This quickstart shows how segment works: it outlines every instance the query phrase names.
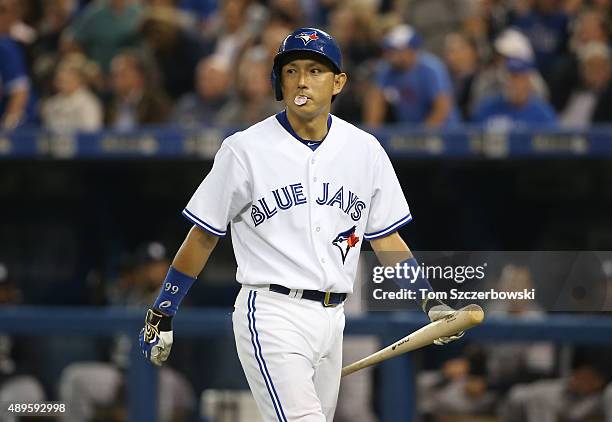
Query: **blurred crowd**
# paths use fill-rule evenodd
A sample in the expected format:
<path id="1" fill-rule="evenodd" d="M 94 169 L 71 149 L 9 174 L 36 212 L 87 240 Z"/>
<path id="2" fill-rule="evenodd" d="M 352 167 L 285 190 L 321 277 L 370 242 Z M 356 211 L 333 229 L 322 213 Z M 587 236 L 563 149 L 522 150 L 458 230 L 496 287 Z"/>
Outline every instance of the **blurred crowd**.
<path id="1" fill-rule="evenodd" d="M 609 359 L 609 348 L 604 346 L 557 344 L 548 341 L 536 340 L 507 343 L 499 342 L 468 343 L 458 355 L 440 363 L 432 370 L 421 371 L 417 376 L 417 387 L 419 400 L 417 406 L 423 422 L 597 422 L 612 422 L 612 364 Z M 540 301 L 507 300 L 503 301 L 490 301 L 486 307 L 489 318 L 499 317 L 517 323 L 535 321 L 545 318 L 547 311 Z M 534 288 L 538 284 L 532 270 L 525 265 L 508 264 L 503 267 L 496 284 L 498 290 L 508 292 Z"/>
<path id="2" fill-rule="evenodd" d="M 586 128 L 593 124 L 612 122 L 612 97 L 610 35 L 612 0 L 155 0 L 0 0 L 0 125 L 5 130 L 36 124 L 55 132 L 95 131 L 105 127 L 128 131 L 143 125 L 176 124 L 183 126 L 215 125 L 237 127 L 248 126 L 282 109 L 282 104 L 273 100 L 269 80 L 272 58 L 284 37 L 299 26 L 317 26 L 330 32 L 342 46 L 349 84 L 332 109 L 335 114 L 351 122 L 374 127 L 384 124 L 401 123 L 437 128 L 469 123 L 499 130 L 529 126 Z"/>

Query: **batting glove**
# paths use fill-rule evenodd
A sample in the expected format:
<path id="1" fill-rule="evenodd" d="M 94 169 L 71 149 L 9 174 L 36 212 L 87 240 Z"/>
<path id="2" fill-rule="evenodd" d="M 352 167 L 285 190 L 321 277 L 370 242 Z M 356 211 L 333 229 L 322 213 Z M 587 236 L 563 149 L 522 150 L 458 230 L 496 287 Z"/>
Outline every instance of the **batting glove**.
<path id="1" fill-rule="evenodd" d="M 456 312 L 456 310 L 449 306 L 438 300 L 432 299 L 425 299 L 422 304 L 422 308 L 429 318 L 432 323 Z M 444 345 L 453 341 L 460 339 L 466 333 L 462 331 L 454 335 L 442 337 L 434 340 L 434 344 L 439 345 Z"/>
<path id="2" fill-rule="evenodd" d="M 140 331 L 139 338 L 139 343 L 145 357 L 157 366 L 161 366 L 168 358 L 173 342 L 172 321 L 172 317 L 166 315 L 155 309 L 149 308 L 145 320 L 145 327 Z"/>

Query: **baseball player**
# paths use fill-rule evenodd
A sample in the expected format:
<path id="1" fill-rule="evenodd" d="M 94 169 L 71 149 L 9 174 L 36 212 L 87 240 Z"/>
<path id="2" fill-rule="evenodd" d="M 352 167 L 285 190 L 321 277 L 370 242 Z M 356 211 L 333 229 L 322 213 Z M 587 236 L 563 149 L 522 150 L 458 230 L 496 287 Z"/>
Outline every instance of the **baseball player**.
<path id="1" fill-rule="evenodd" d="M 406 199 L 387 155 L 375 137 L 330 114 L 331 102 L 343 89 L 348 76 L 342 72 L 341 54 L 337 43 L 329 34 L 314 28 L 301 28 L 286 37 L 275 56 L 272 73 L 272 83 L 276 99 L 285 103 L 285 110 L 227 138 L 216 155 L 213 166 L 183 211 L 183 215 L 194 224 L 174 259 L 157 300 L 148 311 L 140 339 L 144 355 L 158 366 L 168 358 L 173 339 L 171 322 L 182 299 L 203 268 L 219 238 L 225 236 L 229 223 L 237 265 L 237 281 L 242 284 L 232 317 L 237 351 L 252 392 L 265 421 L 323 422 L 333 420 L 341 374 L 342 339 L 345 320 L 343 302 L 352 291 L 361 246 L 366 239 L 382 261 L 389 261 L 385 252 L 392 251 L 408 265 L 418 265 L 396 231 L 412 219 Z M 433 321 L 453 310 L 440 302 L 426 301 L 421 305 Z M 410 284 L 411 289 L 429 286 L 428 280 L 422 278 Z M 454 336 L 437 341 L 448 342 L 460 336 Z"/>

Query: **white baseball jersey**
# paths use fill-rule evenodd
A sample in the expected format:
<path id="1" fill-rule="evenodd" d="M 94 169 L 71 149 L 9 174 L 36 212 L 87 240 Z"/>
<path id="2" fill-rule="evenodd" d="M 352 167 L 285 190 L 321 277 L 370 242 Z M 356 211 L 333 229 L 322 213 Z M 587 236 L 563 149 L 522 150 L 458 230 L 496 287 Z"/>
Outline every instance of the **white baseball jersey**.
<path id="1" fill-rule="evenodd" d="M 388 235 L 412 219 L 407 202 L 388 156 L 375 137 L 333 115 L 326 139 L 314 151 L 296 138 L 276 115 L 227 138 L 216 155 L 213 166 L 183 211 L 183 215 L 199 227 L 217 236 L 225 236 L 228 223 L 231 227 L 233 247 L 238 266 L 237 279 L 241 284 L 256 286 L 279 284 L 288 288 L 351 293 L 356 273 L 359 254 L 363 241 Z"/>

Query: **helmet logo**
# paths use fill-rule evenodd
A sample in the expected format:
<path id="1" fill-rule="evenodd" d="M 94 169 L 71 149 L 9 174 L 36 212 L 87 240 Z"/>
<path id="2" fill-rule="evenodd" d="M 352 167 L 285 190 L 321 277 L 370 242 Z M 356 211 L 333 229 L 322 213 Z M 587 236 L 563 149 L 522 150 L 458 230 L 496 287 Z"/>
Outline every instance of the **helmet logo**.
<path id="1" fill-rule="evenodd" d="M 311 41 L 318 40 L 319 38 L 315 31 L 310 31 L 308 32 L 303 32 L 295 36 L 295 38 L 299 38 L 303 41 L 305 46 Z"/>

